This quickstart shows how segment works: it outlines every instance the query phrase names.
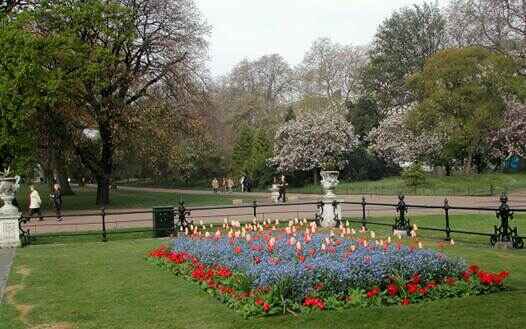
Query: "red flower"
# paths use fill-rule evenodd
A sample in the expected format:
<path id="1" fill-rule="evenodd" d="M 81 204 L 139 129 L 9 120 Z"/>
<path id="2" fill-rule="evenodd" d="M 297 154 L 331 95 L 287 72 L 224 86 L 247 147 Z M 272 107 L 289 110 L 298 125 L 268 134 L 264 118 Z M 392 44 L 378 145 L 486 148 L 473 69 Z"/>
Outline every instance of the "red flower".
<path id="1" fill-rule="evenodd" d="M 409 294 L 415 294 L 418 290 L 418 284 L 412 283 L 407 284 L 407 290 Z"/>
<path id="2" fill-rule="evenodd" d="M 420 294 L 420 295 L 424 296 L 427 295 L 428 291 L 429 290 L 425 287 L 421 287 L 423 288 L 419 288 L 418 291 Z"/>
<path id="3" fill-rule="evenodd" d="M 504 271 L 497 274 L 494 274 L 492 278 L 494 284 L 497 285 L 501 285 L 503 280 L 507 278 L 509 274 L 509 272 Z"/>
<path id="4" fill-rule="evenodd" d="M 401 305 L 409 305 L 411 303 L 409 299 L 408 298 L 404 298 L 401 302 Z"/>
<path id="5" fill-rule="evenodd" d="M 261 262 L 261 258 L 258 256 L 254 256 L 254 260 L 255 264 L 259 264 Z"/>
<path id="6" fill-rule="evenodd" d="M 493 275 L 489 273 L 481 271 L 480 270 L 477 274 L 478 277 L 481 283 L 485 285 L 491 285 L 493 282 Z"/>
<path id="7" fill-rule="evenodd" d="M 220 267 L 216 274 L 221 277 L 226 278 L 230 277 L 232 275 L 232 271 L 227 267 Z"/>
<path id="8" fill-rule="evenodd" d="M 380 288 L 376 287 L 373 288 L 369 291 L 367 293 L 367 297 L 370 298 L 371 298 L 378 295 L 380 292 L 381 291 Z"/>
<path id="9" fill-rule="evenodd" d="M 416 285 L 418 285 L 419 284 L 421 279 L 420 280 L 420 275 L 418 273 L 414 273 L 416 274 L 413 274 L 410 280 L 410 282 Z"/>
<path id="10" fill-rule="evenodd" d="M 265 303 L 264 300 L 263 300 L 259 298 L 258 297 L 255 301 L 255 304 L 258 305 L 263 305 Z"/>
<path id="11" fill-rule="evenodd" d="M 472 274 L 472 272 L 470 272 L 469 270 L 462 273 L 462 274 L 464 281 L 469 282 Z"/>
<path id="12" fill-rule="evenodd" d="M 428 290 L 436 288 L 437 285 L 436 284 L 434 281 L 431 281 L 427 283 L 426 286 L 426 287 Z"/>
<path id="13" fill-rule="evenodd" d="M 159 258 L 166 257 L 168 254 L 168 252 L 165 245 L 161 245 L 159 248 L 152 250 L 149 254 L 150 257 Z"/>
<path id="14" fill-rule="evenodd" d="M 387 286 L 387 291 L 388 295 L 392 297 L 398 294 L 398 288 L 396 284 L 395 284 L 392 283 Z"/>
<path id="15" fill-rule="evenodd" d="M 445 281 L 446 281 L 447 284 L 451 286 L 455 285 L 456 281 L 455 278 L 451 277 L 446 277 Z"/>
<path id="16" fill-rule="evenodd" d="M 309 307 L 315 307 L 321 310 L 325 309 L 325 304 L 323 300 L 319 298 L 307 297 L 306 297 L 304 301 L 303 305 Z"/>
<path id="17" fill-rule="evenodd" d="M 242 250 L 240 246 L 236 246 L 234 249 L 234 253 L 237 254 L 241 254 Z"/>
<path id="18" fill-rule="evenodd" d="M 478 273 L 480 269 L 477 265 L 470 265 L 468 269 L 468 271 L 474 274 Z"/>
<path id="19" fill-rule="evenodd" d="M 263 305 L 263 311 L 266 313 L 268 313 L 270 309 L 270 305 L 269 304 L 265 302 Z"/>

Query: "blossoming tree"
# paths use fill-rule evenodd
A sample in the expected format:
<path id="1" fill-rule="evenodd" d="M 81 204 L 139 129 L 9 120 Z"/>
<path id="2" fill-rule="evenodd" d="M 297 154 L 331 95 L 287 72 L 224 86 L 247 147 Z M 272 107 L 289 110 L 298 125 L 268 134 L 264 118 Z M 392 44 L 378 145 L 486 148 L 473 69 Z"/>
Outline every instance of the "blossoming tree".
<path id="1" fill-rule="evenodd" d="M 389 161 L 400 164 L 417 161 L 428 164 L 434 164 L 440 159 L 443 151 L 443 146 L 446 141 L 446 136 L 424 130 L 417 132 L 410 128 L 407 123 L 407 115 L 414 107 L 410 104 L 409 106 L 393 108 L 388 113 L 385 119 L 380 122 L 378 128 L 373 128 L 369 134 L 368 138 L 370 142 L 370 150 L 382 158 Z"/>
<path id="2" fill-rule="evenodd" d="M 352 125 L 345 119 L 344 115 L 336 111 L 326 110 L 317 112 L 308 112 L 300 114 L 296 120 L 292 120 L 285 123 L 276 131 L 273 156 L 270 162 L 276 165 L 280 171 L 287 172 L 297 170 L 314 172 L 315 183 L 317 180 L 317 171 L 322 168 L 325 169 L 336 169 L 344 166 L 344 161 L 341 156 L 344 152 L 348 151 L 358 143 Z"/>
<path id="3" fill-rule="evenodd" d="M 507 108 L 504 114 L 502 126 L 490 133 L 489 140 L 492 152 L 491 153 L 493 158 L 502 160 L 508 156 L 515 154 L 526 158 L 526 105 L 515 101 L 507 103 Z"/>

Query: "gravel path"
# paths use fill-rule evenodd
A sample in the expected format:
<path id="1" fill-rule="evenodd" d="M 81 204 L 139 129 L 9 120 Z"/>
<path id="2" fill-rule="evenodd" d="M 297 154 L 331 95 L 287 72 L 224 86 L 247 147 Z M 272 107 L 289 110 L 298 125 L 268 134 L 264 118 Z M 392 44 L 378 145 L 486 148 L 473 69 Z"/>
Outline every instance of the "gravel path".
<path id="1" fill-rule="evenodd" d="M 10 270 L 15 254 L 15 248 L 5 248 L 0 250 L 0 303 L 2 303 L 3 297 L 7 283 L 7 281 Z"/>

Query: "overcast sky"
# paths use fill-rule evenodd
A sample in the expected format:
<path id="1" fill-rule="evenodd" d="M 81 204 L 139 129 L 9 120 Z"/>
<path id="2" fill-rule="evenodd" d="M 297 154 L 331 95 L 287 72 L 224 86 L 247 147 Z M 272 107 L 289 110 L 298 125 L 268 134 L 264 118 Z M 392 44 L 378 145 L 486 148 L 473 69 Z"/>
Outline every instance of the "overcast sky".
<path id="1" fill-rule="evenodd" d="M 328 37 L 335 41 L 343 44 L 364 45 L 371 41 L 379 24 L 395 10 L 402 7 L 422 2 L 422 0 L 195 0 L 203 15 L 212 28 L 210 40 L 210 72 L 215 76 L 227 73 L 232 67 L 244 58 L 255 59 L 266 54 L 279 53 L 293 66 L 301 62 L 304 54 L 314 40 L 320 37 Z M 447 0 L 438 0 L 439 5 L 445 4 Z"/>

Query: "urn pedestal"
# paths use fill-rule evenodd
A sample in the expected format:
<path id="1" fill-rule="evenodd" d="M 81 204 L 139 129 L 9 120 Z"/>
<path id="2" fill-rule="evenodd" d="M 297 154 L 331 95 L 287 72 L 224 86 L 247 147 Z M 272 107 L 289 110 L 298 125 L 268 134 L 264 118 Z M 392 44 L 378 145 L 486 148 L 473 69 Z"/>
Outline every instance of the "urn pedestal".
<path id="1" fill-rule="evenodd" d="M 274 203 L 279 203 L 279 199 L 278 201 L 279 195 L 279 188 L 278 184 L 272 184 L 272 187 L 270 188 L 271 194 L 271 201 Z"/>
<path id="2" fill-rule="evenodd" d="M 0 209 L 0 248 L 8 248 L 20 246 L 19 229 L 18 221 L 21 214 L 16 207 L 12 205 L 12 202 L 15 197 L 16 187 L 16 178 L 0 178 L 0 197 L 3 201 L 3 205 Z"/>
<path id="3" fill-rule="evenodd" d="M 336 227 L 339 222 L 342 218 L 342 209 L 340 203 L 344 200 L 338 200 L 334 199 L 330 200 L 325 198 L 322 202 L 321 223 L 319 224 L 323 227 Z M 337 201 L 335 206 L 334 201 Z"/>

